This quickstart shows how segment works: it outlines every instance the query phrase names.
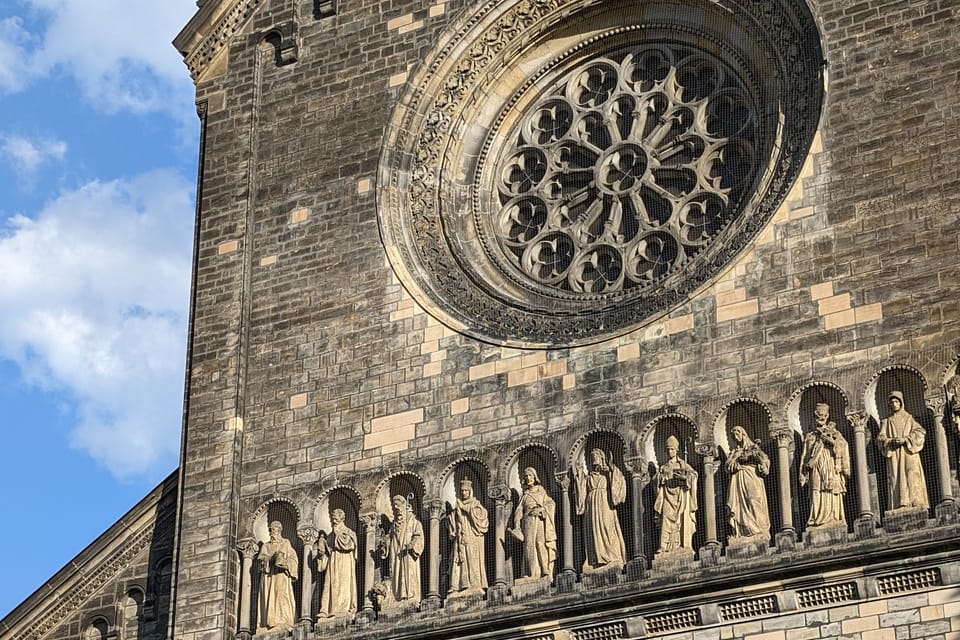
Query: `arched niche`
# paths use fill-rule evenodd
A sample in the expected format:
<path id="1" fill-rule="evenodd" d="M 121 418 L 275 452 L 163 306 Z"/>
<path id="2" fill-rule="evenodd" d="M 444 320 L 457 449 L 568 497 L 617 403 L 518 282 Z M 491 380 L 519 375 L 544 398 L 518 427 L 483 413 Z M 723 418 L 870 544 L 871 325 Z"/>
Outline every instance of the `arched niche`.
<path id="1" fill-rule="evenodd" d="M 356 602 L 362 603 L 362 580 L 360 574 L 364 558 L 367 552 L 366 539 L 360 525 L 360 515 L 362 507 L 362 501 L 356 490 L 347 486 L 339 485 L 326 490 L 315 502 L 312 509 L 312 521 L 319 534 L 317 548 L 327 544 L 331 546 L 335 544 L 332 540 L 327 542 L 332 530 L 332 514 L 337 510 L 343 511 L 345 524 L 356 536 L 356 560 L 353 570 L 357 587 Z M 315 557 L 313 567 L 313 592 L 310 599 L 311 620 L 322 610 L 321 599 L 323 595 L 326 581 L 330 577 L 329 564 L 320 570 Z M 333 562 L 326 558 L 327 562 Z"/>
<path id="2" fill-rule="evenodd" d="M 767 406 L 758 400 L 751 398 L 742 398 L 730 402 L 719 411 L 714 421 L 712 433 L 718 456 L 718 469 L 715 482 L 716 492 L 716 512 L 719 517 L 718 529 L 722 540 L 734 531 L 730 521 L 730 498 L 731 484 L 734 478 L 728 463 L 731 452 L 738 446 L 733 431 L 734 427 L 741 427 L 752 442 L 760 447 L 769 462 L 769 472 L 765 475 L 758 471 L 758 475 L 763 481 L 771 532 L 780 530 L 782 523 L 782 507 L 778 498 L 777 485 L 778 481 L 775 466 L 777 458 L 776 443 L 770 434 L 773 421 L 771 412 Z"/>
<path id="3" fill-rule="evenodd" d="M 876 471 L 879 511 L 886 527 L 888 514 L 893 508 L 890 502 L 890 483 L 888 461 L 880 446 L 879 435 L 882 422 L 893 414 L 890 402 L 891 393 L 900 392 L 903 396 L 903 410 L 912 415 L 925 431 L 924 445 L 919 455 L 925 479 L 928 506 L 932 508 L 941 498 L 936 460 L 935 421 L 933 413 L 926 405 L 927 382 L 920 371 L 907 365 L 892 365 L 881 370 L 867 382 L 864 393 L 864 403 L 870 419 L 869 426 L 872 442 L 868 443 L 868 456 L 873 458 Z"/>
<path id="4" fill-rule="evenodd" d="M 300 520 L 300 513 L 298 507 L 292 502 L 283 498 L 275 498 L 261 505 L 253 516 L 252 530 L 257 541 L 261 543 L 267 542 L 270 538 L 269 533 L 269 523 L 279 521 L 282 526 L 282 536 L 289 540 L 293 546 L 297 549 L 298 541 L 296 533 Z"/>
<path id="5" fill-rule="evenodd" d="M 420 594 L 422 599 L 428 593 L 429 553 L 426 543 L 431 534 L 430 529 L 431 522 L 425 504 L 426 484 L 420 476 L 409 472 L 397 472 L 384 479 L 377 488 L 375 502 L 377 511 L 380 515 L 380 526 L 382 534 L 389 537 L 394 518 L 392 499 L 399 495 L 407 500 L 412 512 L 423 527 L 424 543 L 424 552 L 418 559 L 420 570 L 421 585 Z M 378 565 L 380 580 L 390 581 L 390 557 L 380 557 Z M 382 606 L 397 606 L 391 594 Z"/>
<path id="6" fill-rule="evenodd" d="M 559 486 L 554 478 L 559 466 L 559 457 L 555 451 L 543 444 L 535 443 L 523 446 L 513 452 L 504 467 L 503 477 L 510 489 L 511 502 L 515 511 L 523 492 L 522 475 L 527 468 L 533 469 L 539 482 L 555 504 L 554 522 L 557 533 L 557 555 L 554 567 L 555 571 L 560 570 L 561 562 L 559 552 L 563 547 L 563 532 L 558 519 L 563 516 L 560 512 Z M 516 579 L 524 575 L 523 547 L 516 538 L 508 534 L 504 542 L 507 557 L 508 575 Z M 518 527 L 519 523 L 515 522 L 516 512 L 509 516 L 509 527 Z"/>
<path id="7" fill-rule="evenodd" d="M 120 603 L 120 614 L 122 622 L 122 640 L 136 640 L 139 635 L 139 630 L 140 620 L 142 616 L 142 607 L 145 599 L 144 590 L 138 586 L 133 586 L 128 588 Z"/>
<path id="8" fill-rule="evenodd" d="M 487 510 L 489 528 L 484 537 L 484 565 L 488 587 L 496 576 L 495 547 L 496 543 L 495 528 L 495 505 L 490 496 L 490 488 L 491 474 L 484 462 L 477 458 L 465 457 L 457 460 L 446 467 L 441 475 L 439 484 L 443 513 L 440 523 L 440 547 L 441 555 L 439 589 L 442 596 L 450 595 L 455 550 L 450 525 L 454 510 L 465 482 L 468 482 L 473 494 Z"/>
<path id="9" fill-rule="evenodd" d="M 673 435 L 679 442 L 678 457 L 684 460 L 700 474 L 697 486 L 698 504 L 702 502 L 702 466 L 700 457 L 696 450 L 696 445 L 701 439 L 699 430 L 693 420 L 681 413 L 669 413 L 656 418 L 645 425 L 638 440 L 638 449 L 647 465 L 650 481 L 644 489 L 641 500 L 644 507 L 642 521 L 643 530 L 653 534 L 644 536 L 644 555 L 649 558 L 654 558 L 660 545 L 661 528 L 655 509 L 655 505 L 659 488 L 658 470 L 669 458 L 667 451 L 667 440 Z M 705 526 L 702 507 L 696 511 L 696 531 L 693 538 L 693 549 L 699 549 L 704 540 Z"/>
<path id="10" fill-rule="evenodd" d="M 833 423 L 846 442 L 849 472 L 845 482 L 846 492 L 843 497 L 844 518 L 848 531 L 852 531 L 853 523 L 857 515 L 857 495 L 860 488 L 856 486 L 855 469 L 854 435 L 846 417 L 849 402 L 846 393 L 836 384 L 825 381 L 815 381 L 796 390 L 787 403 L 786 411 L 789 426 L 796 435 L 794 441 L 795 452 L 792 458 L 790 475 L 793 500 L 793 524 L 799 532 L 807 531 L 811 515 L 813 495 L 812 481 L 800 486 L 800 467 L 803 463 L 805 452 L 811 453 L 815 436 L 811 435 L 817 429 L 816 412 L 819 406 L 824 405 L 829 408 L 828 424 Z"/>
<path id="11" fill-rule="evenodd" d="M 346 525 L 356 532 L 359 530 L 359 516 L 361 511 L 362 501 L 358 493 L 353 488 L 345 486 L 335 486 L 322 494 L 313 505 L 312 518 L 313 524 L 322 535 L 331 532 L 331 519 L 330 515 L 336 508 L 344 511 Z"/>
<path id="12" fill-rule="evenodd" d="M 577 439 L 571 448 L 568 458 L 572 467 L 587 476 L 591 467 L 592 451 L 600 450 L 607 465 L 615 466 L 624 477 L 627 491 L 625 499 L 615 507 L 626 549 L 624 562 L 633 555 L 633 515 L 630 506 L 632 502 L 632 484 L 627 478 L 624 460 L 626 453 L 626 443 L 620 433 L 607 429 L 594 429 Z M 574 567 L 590 570 L 586 551 L 588 544 L 584 537 L 588 528 L 585 522 L 585 514 L 577 514 L 577 489 L 575 479 L 572 484 L 570 500 L 572 514 L 574 545 Z M 609 486 L 607 490 L 609 497 Z"/>
<path id="13" fill-rule="evenodd" d="M 422 521 L 426 515 L 424 511 L 424 498 L 426 491 L 425 481 L 417 475 L 409 472 L 399 472 L 391 475 L 381 482 L 377 489 L 375 503 L 377 512 L 392 520 L 392 498 L 399 495 L 405 497 L 410 503 L 411 507 L 418 518 Z"/>
<path id="14" fill-rule="evenodd" d="M 270 540 L 269 525 L 275 521 L 281 524 L 281 536 L 287 540 L 295 551 L 298 562 L 302 562 L 302 550 L 303 546 L 297 534 L 297 530 L 301 520 L 299 508 L 291 501 L 285 498 L 273 498 L 260 506 L 254 514 L 251 528 L 257 541 L 261 546 Z M 252 594 L 250 618 L 255 629 L 260 627 L 260 609 L 258 605 L 263 584 L 263 574 L 257 568 L 258 562 L 254 560 L 251 581 Z M 294 600 L 297 605 L 296 615 L 299 616 L 300 592 L 300 580 L 295 580 L 294 585 Z"/>
<path id="15" fill-rule="evenodd" d="M 97 617 L 89 622 L 84 629 L 82 640 L 106 640 L 109 633 L 109 623 L 104 617 Z"/>

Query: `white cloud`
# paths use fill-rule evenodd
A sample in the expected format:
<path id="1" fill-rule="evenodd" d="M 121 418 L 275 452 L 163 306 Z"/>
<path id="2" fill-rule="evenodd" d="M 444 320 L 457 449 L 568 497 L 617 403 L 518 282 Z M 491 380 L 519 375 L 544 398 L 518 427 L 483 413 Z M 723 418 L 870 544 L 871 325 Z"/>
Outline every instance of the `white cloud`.
<path id="1" fill-rule="evenodd" d="M 23 21 L 17 17 L 8 17 L 0 21 L 0 92 L 11 92 L 20 90 L 25 86 L 30 68 L 26 63 L 27 53 L 27 46 L 31 38 L 23 25 Z"/>
<path id="2" fill-rule="evenodd" d="M 12 165 L 16 173 L 21 176 L 25 176 L 35 171 L 40 165 L 49 160 L 63 160 L 68 147 L 64 141 L 43 137 L 32 140 L 22 135 L 10 134 L 0 134 L 0 156 L 5 157 Z"/>
<path id="3" fill-rule="evenodd" d="M 12 73 L 24 74 L 28 70 L 33 77 L 42 77 L 56 70 L 64 70 L 74 78 L 92 104 L 109 113 L 125 110 L 140 112 L 169 110 L 172 105 L 181 106 L 192 90 L 190 78 L 179 54 L 171 44 L 172 39 L 187 22 L 197 7 L 192 0 L 174 0 L 135 2 L 128 0 L 22 0 L 31 10 L 43 32 L 32 36 L 35 44 L 28 49 L 23 43 L 27 40 L 22 21 L 10 19 L 8 29 L 19 28 L 19 38 L 10 41 L 21 51 Z M 3 81 L 4 63 L 0 63 L 0 85 L 9 91 L 19 89 L 25 82 Z M 0 61 L 6 57 L 0 50 Z"/>
<path id="4" fill-rule="evenodd" d="M 72 434 L 72 444 L 87 451 L 118 476 L 144 476 L 175 465 L 179 439 L 192 233 L 192 187 L 187 179 L 171 171 L 154 171 L 126 181 L 92 182 L 72 192 L 63 193 L 33 218 L 14 216 L 0 232 L 0 356 L 17 362 L 30 383 L 68 394 L 76 403 L 79 422 Z"/>

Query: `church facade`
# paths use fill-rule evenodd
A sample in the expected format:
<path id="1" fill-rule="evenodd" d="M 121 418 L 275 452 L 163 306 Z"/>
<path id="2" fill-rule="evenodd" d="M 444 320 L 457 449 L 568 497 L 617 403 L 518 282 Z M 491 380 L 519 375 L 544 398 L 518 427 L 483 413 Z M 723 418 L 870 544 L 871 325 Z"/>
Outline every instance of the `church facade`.
<path id="1" fill-rule="evenodd" d="M 459 638 L 602 640 L 637 638 L 780 640 L 847 637 L 862 640 L 960 637 L 960 299 L 960 7 L 948 0 L 205 0 L 175 41 L 196 84 L 201 132 L 196 237 L 181 464 L 176 472 L 0 624 L 0 639 Z"/>

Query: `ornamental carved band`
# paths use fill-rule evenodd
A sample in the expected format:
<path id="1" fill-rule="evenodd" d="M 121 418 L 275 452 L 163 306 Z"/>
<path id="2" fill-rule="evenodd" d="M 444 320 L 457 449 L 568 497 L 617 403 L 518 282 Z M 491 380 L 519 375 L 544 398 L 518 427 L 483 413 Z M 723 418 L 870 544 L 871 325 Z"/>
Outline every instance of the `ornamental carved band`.
<path id="1" fill-rule="evenodd" d="M 682 304 L 730 264 L 773 216 L 799 173 L 816 131 L 823 98 L 822 51 L 813 17 L 803 0 L 653 0 L 645 3 L 587 0 L 492 0 L 468 10 L 450 26 L 411 77 L 388 126 L 378 177 L 378 215 L 387 257 L 405 287 L 424 309 L 454 329 L 499 344 L 549 347 L 593 342 L 635 329 Z"/>

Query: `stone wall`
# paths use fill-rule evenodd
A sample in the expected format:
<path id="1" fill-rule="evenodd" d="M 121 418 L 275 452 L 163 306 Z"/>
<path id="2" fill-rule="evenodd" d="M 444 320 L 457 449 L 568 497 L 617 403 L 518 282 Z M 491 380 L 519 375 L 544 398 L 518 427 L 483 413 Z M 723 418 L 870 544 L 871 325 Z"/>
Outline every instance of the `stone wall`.
<path id="1" fill-rule="evenodd" d="M 834 408 L 836 418 L 861 410 L 879 420 L 876 396 L 878 376 L 902 370 L 913 381 L 912 412 L 927 414 L 931 430 L 938 409 L 925 413 L 955 369 L 960 347 L 960 309 L 951 289 L 960 278 L 960 212 L 957 117 L 960 10 L 949 1 L 822 0 L 809 3 L 820 27 L 829 81 L 819 130 L 796 184 L 770 223 L 729 268 L 664 317 L 627 334 L 588 346 L 544 350 L 490 345 L 443 326 L 407 293 L 388 263 L 377 222 L 378 168 L 386 127 L 418 64 L 466 7 L 465 2 L 339 2 L 332 16 L 304 1 L 205 4 L 192 29 L 216 35 L 207 43 L 177 41 L 205 55 L 192 58 L 205 127 L 191 344 L 189 414 L 184 443 L 174 637 L 229 637 L 239 627 L 240 541 L 256 537 L 255 520 L 262 506 L 279 498 L 296 507 L 301 525 L 334 486 L 356 489 L 359 516 L 383 510 L 378 496 L 398 471 L 419 473 L 424 501 L 440 498 L 443 470 L 466 455 L 483 460 L 491 473 L 490 486 L 511 483 L 509 461 L 518 448 L 533 441 L 554 450 L 557 472 L 566 469 L 574 440 L 600 427 L 621 434 L 624 458 L 636 457 L 646 427 L 665 414 L 684 416 L 697 428 L 697 441 L 711 445 L 716 424 L 737 401 L 759 402 L 768 417 L 764 441 L 777 429 L 803 430 L 798 398 L 815 383 L 838 389 L 847 406 Z M 930 451 L 926 461 L 934 502 L 943 502 L 955 482 L 956 434 L 950 429 L 948 474 L 944 475 Z M 781 637 L 785 633 L 752 621 L 749 628 L 718 627 L 721 637 Z M 881 633 L 897 625 L 868 608 L 886 601 L 870 600 L 859 613 Z M 883 525 L 882 492 L 867 486 L 853 490 L 874 496 L 869 511 Z M 930 510 L 934 538 L 952 535 L 951 524 Z M 844 566 L 857 565 L 861 541 L 841 552 Z M 802 496 L 795 486 L 797 532 L 803 542 Z M 811 561 L 819 572 L 836 551 L 827 549 Z M 879 483 L 877 460 L 869 458 L 868 482 Z M 836 610 L 825 608 L 817 613 L 828 629 Z M 231 8 L 217 37 L 217 10 Z M 859 509 L 847 514 L 852 540 Z M 759 574 L 738 579 L 759 582 L 773 578 Z M 506 616 L 529 615 L 522 606 Z"/>

